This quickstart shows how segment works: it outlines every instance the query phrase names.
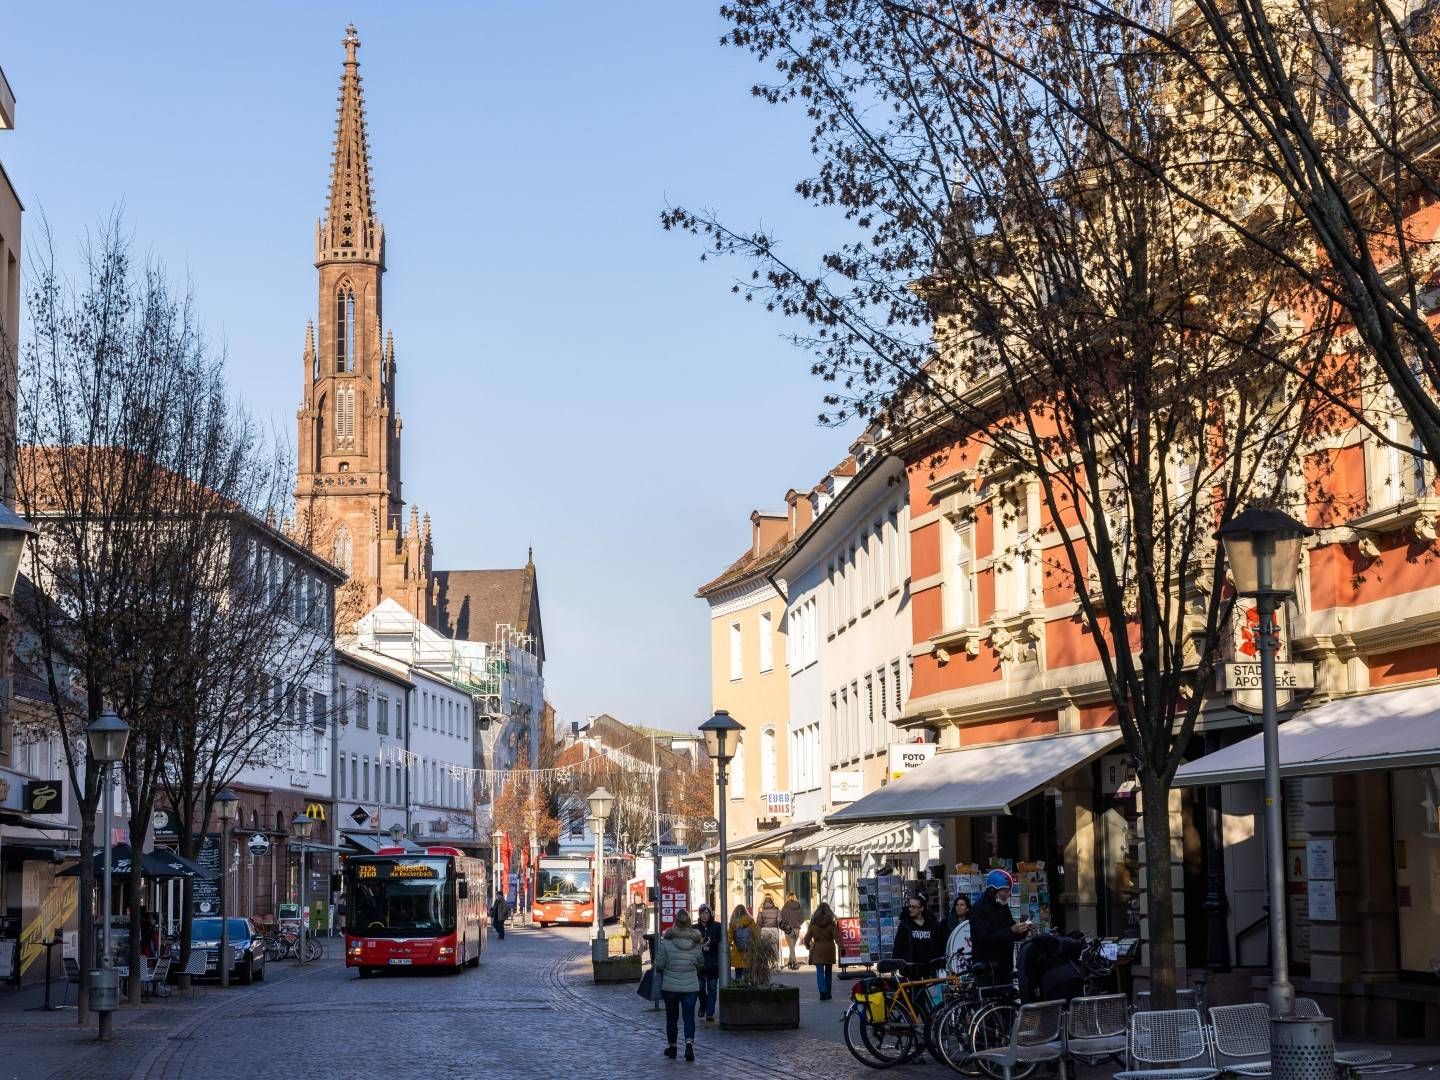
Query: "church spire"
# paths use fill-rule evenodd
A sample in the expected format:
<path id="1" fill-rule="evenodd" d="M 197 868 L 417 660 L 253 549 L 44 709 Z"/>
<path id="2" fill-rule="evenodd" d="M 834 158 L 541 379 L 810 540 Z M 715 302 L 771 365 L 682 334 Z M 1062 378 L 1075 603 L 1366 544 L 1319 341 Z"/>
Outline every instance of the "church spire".
<path id="1" fill-rule="evenodd" d="M 360 43 L 356 29 L 352 23 L 347 28 L 343 42 L 346 52 L 340 90 L 334 152 L 326 214 L 319 227 L 317 238 L 317 262 L 329 259 L 383 260 L 383 231 L 375 218 L 363 97 L 357 53 Z"/>

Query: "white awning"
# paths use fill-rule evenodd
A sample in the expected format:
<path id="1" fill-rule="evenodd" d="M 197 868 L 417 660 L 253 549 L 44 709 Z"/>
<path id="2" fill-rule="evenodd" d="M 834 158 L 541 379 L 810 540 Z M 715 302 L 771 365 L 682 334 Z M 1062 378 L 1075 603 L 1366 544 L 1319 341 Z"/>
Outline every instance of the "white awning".
<path id="1" fill-rule="evenodd" d="M 937 753 L 928 762 L 845 808 L 827 816 L 827 824 L 887 821 L 936 817 L 975 816 L 1011 813 L 1011 808 L 1069 772 L 1088 763 L 1121 741 L 1121 735 L 1114 727 Z"/>
<path id="2" fill-rule="evenodd" d="M 1296 714 L 1278 726 L 1281 776 L 1299 776 L 1386 769 L 1402 769 L 1440 764 L 1440 687 L 1431 685 L 1340 698 Z M 1174 781 L 1177 786 L 1203 786 L 1263 779 L 1263 735 L 1258 734 L 1180 767 Z"/>

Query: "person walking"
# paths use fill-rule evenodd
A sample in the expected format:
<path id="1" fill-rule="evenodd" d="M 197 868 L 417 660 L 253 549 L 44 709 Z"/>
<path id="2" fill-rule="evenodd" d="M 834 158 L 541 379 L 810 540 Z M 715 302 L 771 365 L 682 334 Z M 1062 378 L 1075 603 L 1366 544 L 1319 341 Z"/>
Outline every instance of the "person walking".
<path id="1" fill-rule="evenodd" d="M 743 904 L 737 904 L 731 915 L 728 932 L 730 951 L 730 963 L 734 971 L 734 978 L 736 982 L 744 980 L 746 966 L 746 955 L 760 930 Z"/>
<path id="2" fill-rule="evenodd" d="M 986 887 L 971 913 L 970 922 L 973 961 L 988 965 L 993 982 L 997 985 L 1010 982 L 1014 971 L 1014 945 L 1031 932 L 1032 927 L 1027 918 L 1017 922 L 1010 912 L 1009 901 L 1014 879 L 1006 870 L 996 868 L 986 875 Z"/>
<path id="3" fill-rule="evenodd" d="M 914 969 L 912 973 L 915 977 L 927 978 L 932 976 L 939 962 L 943 959 L 945 943 L 940 923 L 929 911 L 922 896 L 913 896 L 906 901 L 905 910 L 898 920 L 891 956 Z"/>
<path id="4" fill-rule="evenodd" d="M 695 1011 L 701 985 L 700 971 L 704 964 L 703 935 L 693 927 L 689 913 L 682 909 L 676 913 L 674 924 L 662 937 L 654 965 L 655 975 L 661 979 L 661 987 L 666 1009 L 666 1029 L 667 1045 L 663 1055 L 673 1059 L 677 1056 L 677 1040 L 679 1021 L 683 1012 L 686 1061 L 694 1062 Z"/>
<path id="5" fill-rule="evenodd" d="M 959 893 L 954 901 L 950 912 L 944 922 L 942 930 L 945 941 L 945 954 L 947 965 L 952 972 L 957 971 L 953 964 L 958 953 L 968 959 L 971 951 L 970 900 L 968 896 Z"/>
<path id="6" fill-rule="evenodd" d="M 725 948 L 723 928 L 715 918 L 709 904 L 703 904 L 699 907 L 696 928 L 702 936 L 702 965 L 700 971 L 699 1011 L 707 1022 L 714 1022 L 718 1000 L 718 983 L 722 952 Z"/>
<path id="7" fill-rule="evenodd" d="M 787 894 L 786 902 L 779 912 L 779 924 L 788 948 L 788 968 L 793 971 L 799 967 L 796 955 L 796 948 L 800 938 L 802 924 L 805 920 L 803 909 L 792 891 Z"/>
<path id="8" fill-rule="evenodd" d="M 503 892 L 497 890 L 495 897 L 490 908 L 490 916 L 499 940 L 503 940 L 505 935 L 505 922 L 508 917 L 510 909 Z"/>
<path id="9" fill-rule="evenodd" d="M 812 916 L 803 942 L 809 951 L 809 962 L 815 967 L 819 1000 L 827 1001 L 832 999 L 833 965 L 837 962 L 839 949 L 838 924 L 832 910 L 827 903 L 822 902 Z"/>

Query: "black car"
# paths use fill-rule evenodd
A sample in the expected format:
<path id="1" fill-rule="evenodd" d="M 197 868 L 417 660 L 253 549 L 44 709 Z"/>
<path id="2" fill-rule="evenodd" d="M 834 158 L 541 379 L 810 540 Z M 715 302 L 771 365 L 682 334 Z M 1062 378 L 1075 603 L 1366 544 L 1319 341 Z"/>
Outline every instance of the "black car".
<path id="1" fill-rule="evenodd" d="M 265 950 L 262 934 L 258 926 L 249 918 L 231 916 L 228 920 L 228 942 L 231 952 L 231 978 L 248 985 L 255 980 L 264 978 Z M 206 956 L 206 977 L 219 977 L 218 957 L 221 934 L 221 920 L 217 917 L 195 917 L 192 924 L 191 951 L 203 951 Z"/>

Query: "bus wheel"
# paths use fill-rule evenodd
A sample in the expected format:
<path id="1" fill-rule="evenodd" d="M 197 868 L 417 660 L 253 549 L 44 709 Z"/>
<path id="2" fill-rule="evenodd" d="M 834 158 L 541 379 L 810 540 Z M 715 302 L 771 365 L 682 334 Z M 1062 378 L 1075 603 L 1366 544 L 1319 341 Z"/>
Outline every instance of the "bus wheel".
<path id="1" fill-rule="evenodd" d="M 372 977 L 374 973 L 374 969 L 370 967 L 359 967 L 358 972 L 359 978 L 364 979 Z"/>

